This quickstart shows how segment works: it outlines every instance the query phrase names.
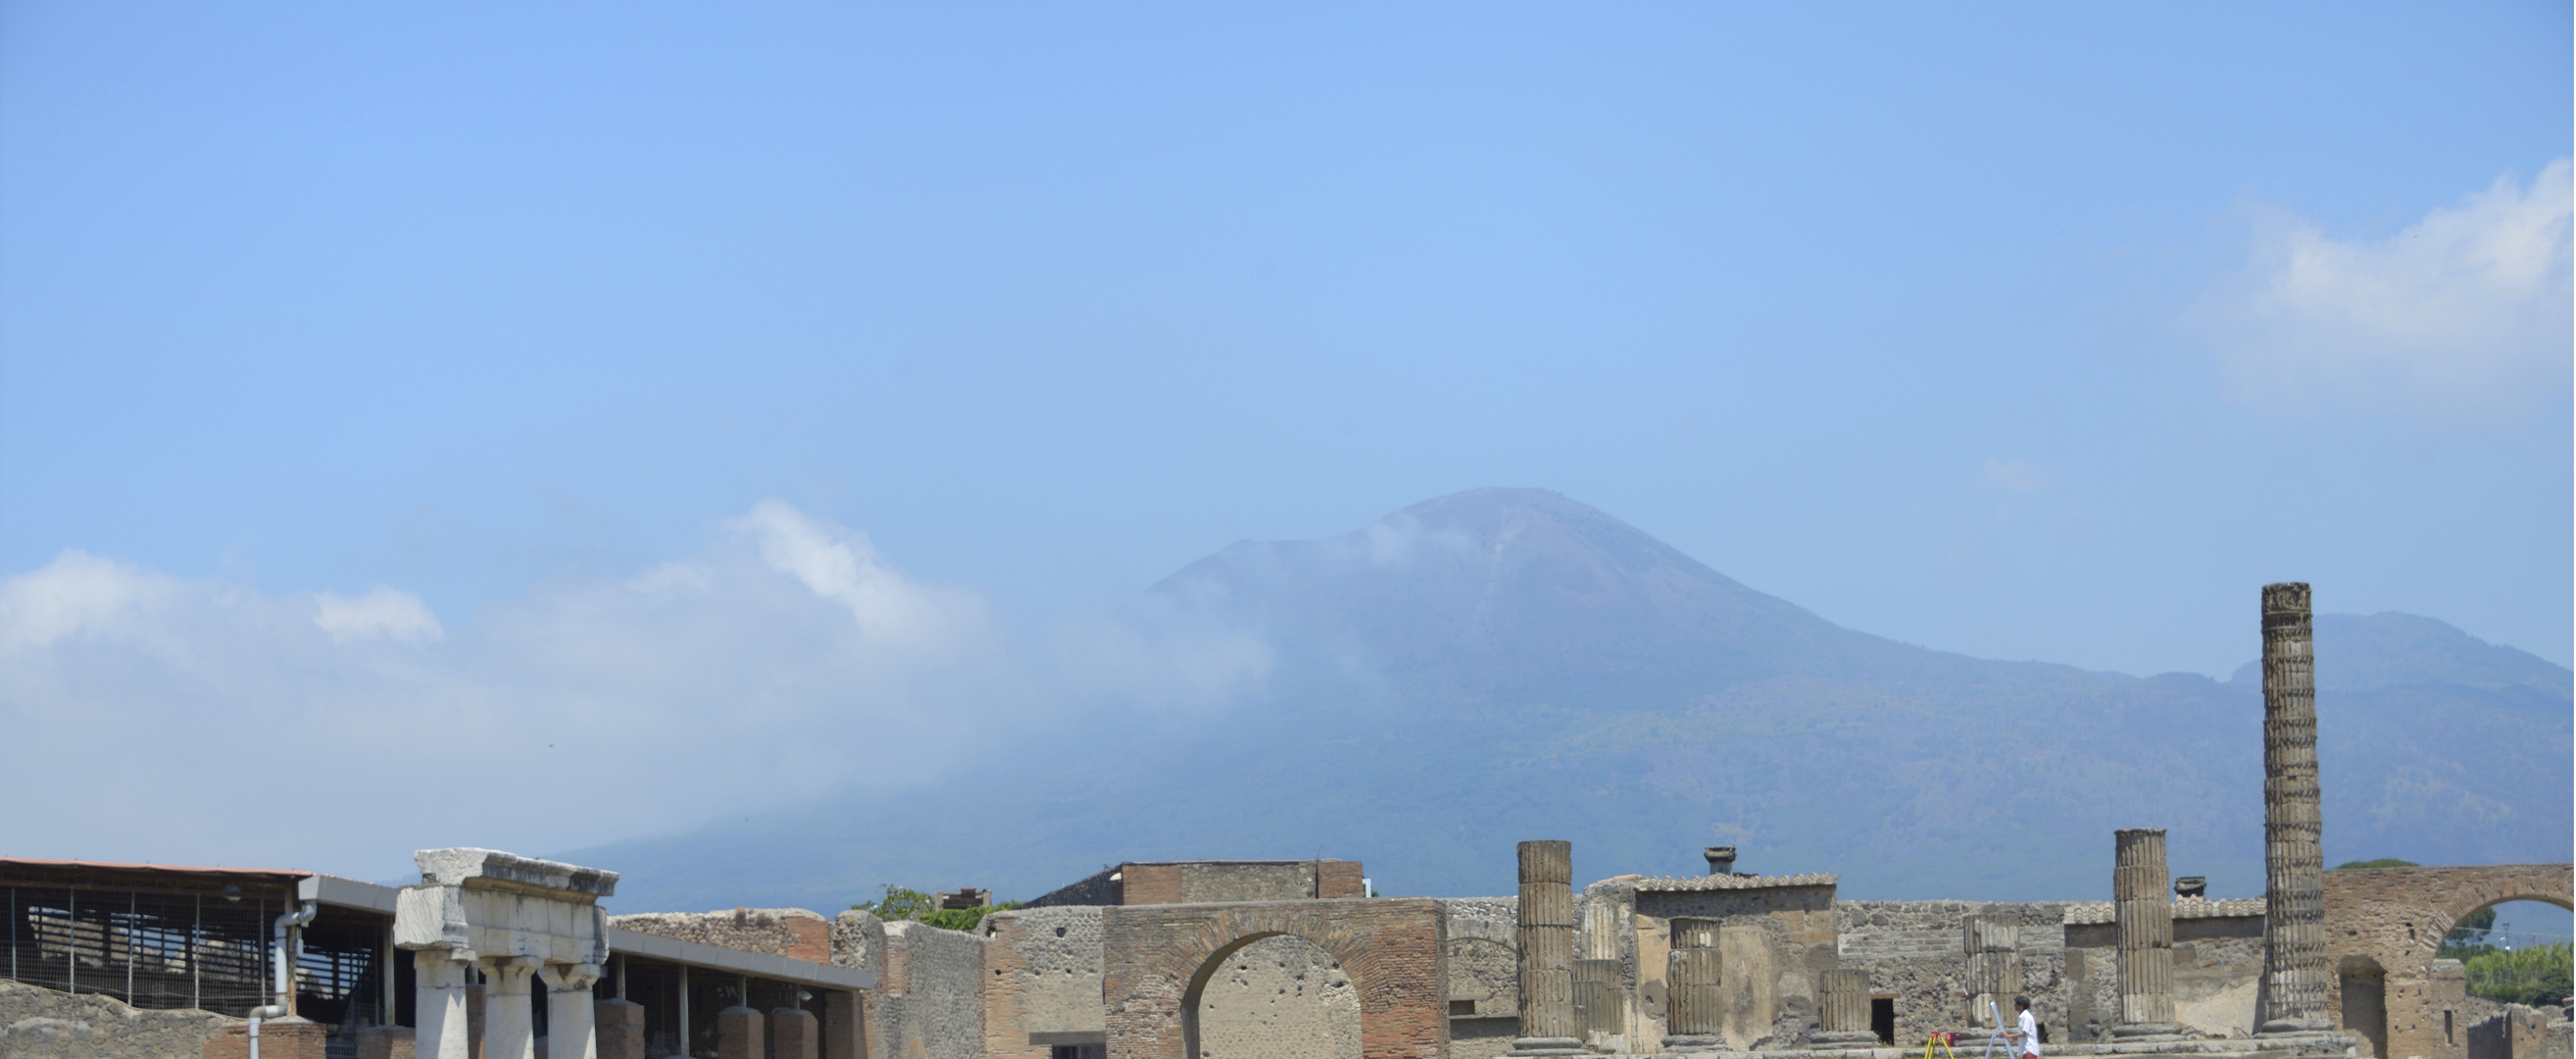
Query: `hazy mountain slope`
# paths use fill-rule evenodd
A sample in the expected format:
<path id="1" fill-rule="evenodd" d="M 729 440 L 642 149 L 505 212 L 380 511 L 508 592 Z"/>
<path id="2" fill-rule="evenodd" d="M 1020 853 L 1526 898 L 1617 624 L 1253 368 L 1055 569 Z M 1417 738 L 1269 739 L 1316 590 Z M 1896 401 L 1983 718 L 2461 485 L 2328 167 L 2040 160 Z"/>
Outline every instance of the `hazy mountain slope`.
<path id="1" fill-rule="evenodd" d="M 2207 874 L 2221 896 L 2260 892 L 2260 688 L 2188 675 L 2141 678 L 1940 653 L 1845 629 L 1731 580 L 1604 514 L 1542 490 L 1483 490 L 1427 502 L 1333 541 L 1239 544 L 1178 571 L 1152 594 L 1190 620 L 1259 631 L 1282 658 L 1266 697 L 1213 717 L 1106 721 L 1086 731 L 996 746 L 971 774 L 903 795 L 848 798 L 666 838 L 570 854 L 630 873 L 620 908 L 847 903 L 886 883 L 988 886 L 1026 897 L 1119 859 L 1334 856 L 1363 858 L 1384 893 L 1508 893 L 1515 840 L 1572 837 L 1582 874 L 1695 871 L 1699 845 L 1740 843 L 1746 871 L 1839 870 L 1849 896 L 2107 897 L 2111 828 L 2167 826 L 2177 874 Z M 2571 723 L 2568 671 L 2424 618 L 2326 616 L 2319 620 L 2321 746 L 2329 859 L 2399 856 L 2427 863 L 2568 859 Z"/>

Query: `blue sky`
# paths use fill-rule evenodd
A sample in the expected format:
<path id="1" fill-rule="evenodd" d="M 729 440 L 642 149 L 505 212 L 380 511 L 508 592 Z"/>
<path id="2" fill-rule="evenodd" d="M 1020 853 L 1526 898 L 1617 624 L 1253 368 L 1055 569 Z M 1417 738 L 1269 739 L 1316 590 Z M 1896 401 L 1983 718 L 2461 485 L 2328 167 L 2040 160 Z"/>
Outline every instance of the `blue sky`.
<path id="1" fill-rule="evenodd" d="M 142 5 L 26 2 L 0 7 L 0 577 L 9 577 L 0 711 L 101 710 L 145 724 L 230 725 L 279 687 L 319 711 L 350 688 L 456 682 L 458 702 L 614 699 L 616 678 L 715 617 L 591 620 L 612 591 L 791 577 L 807 597 L 708 590 L 778 621 L 928 622 L 960 660 L 1024 650 L 1231 540 L 1341 534 L 1401 505 L 1477 485 L 1543 485 L 1608 510 L 1734 577 L 1864 631 L 1983 656 L 2222 676 L 2253 655 L 2257 585 L 2308 579 L 2324 611 L 2421 613 L 2566 664 L 2571 645 L 2570 12 L 2565 4 L 1972 5 L 574 6 Z M 663 687 L 718 688 L 749 659 L 847 672 L 849 695 L 928 679 L 768 643 L 698 655 Z M 159 652 L 149 679 L 109 657 L 68 662 L 81 635 Z M 710 702 L 668 691 L 674 717 Z"/>

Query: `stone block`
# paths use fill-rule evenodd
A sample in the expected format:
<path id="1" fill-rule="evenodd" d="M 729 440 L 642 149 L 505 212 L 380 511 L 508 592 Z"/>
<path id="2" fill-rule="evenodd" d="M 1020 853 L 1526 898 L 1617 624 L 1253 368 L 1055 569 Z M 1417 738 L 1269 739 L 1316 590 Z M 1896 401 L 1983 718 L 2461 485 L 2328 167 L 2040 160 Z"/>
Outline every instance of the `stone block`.
<path id="1" fill-rule="evenodd" d="M 327 1028 L 298 1016 L 263 1022 L 261 1029 L 260 1051 L 262 1059 L 326 1059 Z M 248 1025 L 227 1026 L 223 1032 L 207 1041 L 202 1050 L 203 1059 L 247 1059 L 249 1052 Z"/>
<path id="2" fill-rule="evenodd" d="M 720 1010 L 716 1017 L 719 1059 L 765 1059 L 766 1034 L 763 1015 L 756 1009 L 737 1005 Z"/>
<path id="3" fill-rule="evenodd" d="M 858 992 L 831 989 L 823 994 L 824 1010 L 820 1023 L 820 1059 L 862 1059 L 867 1052 L 863 1022 L 863 1009 Z"/>
<path id="4" fill-rule="evenodd" d="M 819 1059 L 819 1023 L 811 1012 L 795 1008 L 779 1008 L 769 1014 L 770 1059 Z"/>
<path id="5" fill-rule="evenodd" d="M 645 1009 L 640 1004 L 620 999 L 608 999 L 593 1004 L 598 1059 L 646 1059 Z"/>
<path id="6" fill-rule="evenodd" d="M 412 1028 L 400 1026 L 369 1026 L 359 1029 L 357 1036 L 357 1059 L 415 1059 L 415 1033 Z"/>

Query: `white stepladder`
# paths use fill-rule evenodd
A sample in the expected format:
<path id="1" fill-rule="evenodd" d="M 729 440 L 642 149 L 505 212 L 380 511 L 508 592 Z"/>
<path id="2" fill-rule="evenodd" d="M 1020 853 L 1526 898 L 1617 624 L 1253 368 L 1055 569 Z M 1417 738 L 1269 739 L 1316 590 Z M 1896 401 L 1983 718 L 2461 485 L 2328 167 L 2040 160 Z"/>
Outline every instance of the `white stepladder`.
<path id="1" fill-rule="evenodd" d="M 1983 1059 L 1995 1059 L 1995 1048 L 2000 1044 L 2004 1049 L 2004 1059 L 2010 1059 L 2017 1054 L 2007 1035 L 2008 1031 L 1998 1006 L 1990 999 L 1987 1005 L 1994 1022 L 1994 1028 L 1983 1054 Z"/>

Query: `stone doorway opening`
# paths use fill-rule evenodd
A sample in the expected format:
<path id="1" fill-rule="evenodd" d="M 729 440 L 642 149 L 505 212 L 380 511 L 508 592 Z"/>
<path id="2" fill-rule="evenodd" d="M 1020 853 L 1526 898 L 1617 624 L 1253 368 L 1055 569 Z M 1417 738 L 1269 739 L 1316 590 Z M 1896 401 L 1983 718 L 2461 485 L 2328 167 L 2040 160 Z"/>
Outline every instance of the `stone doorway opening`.
<path id="1" fill-rule="evenodd" d="M 1352 979 L 1333 955 L 1314 943 L 1290 934 L 1271 934 L 1246 941 L 1212 957 L 1187 1003 L 1187 1055 L 1193 1059 L 1356 1059 L 1362 1055 L 1360 1000 Z"/>
<path id="2" fill-rule="evenodd" d="M 1896 996 L 1892 995 L 1873 997 L 1870 1010 L 1871 1029 L 1883 1044 L 1895 1045 L 1896 1014 L 1895 1009 Z"/>
<path id="3" fill-rule="evenodd" d="M 2344 958 L 2338 969 L 2341 999 L 2341 1023 L 2344 1028 L 2362 1036 L 2369 1056 L 2383 1059 L 2387 1054 L 2387 1020 L 2385 996 L 2385 970 L 2374 960 L 2361 955 Z"/>

